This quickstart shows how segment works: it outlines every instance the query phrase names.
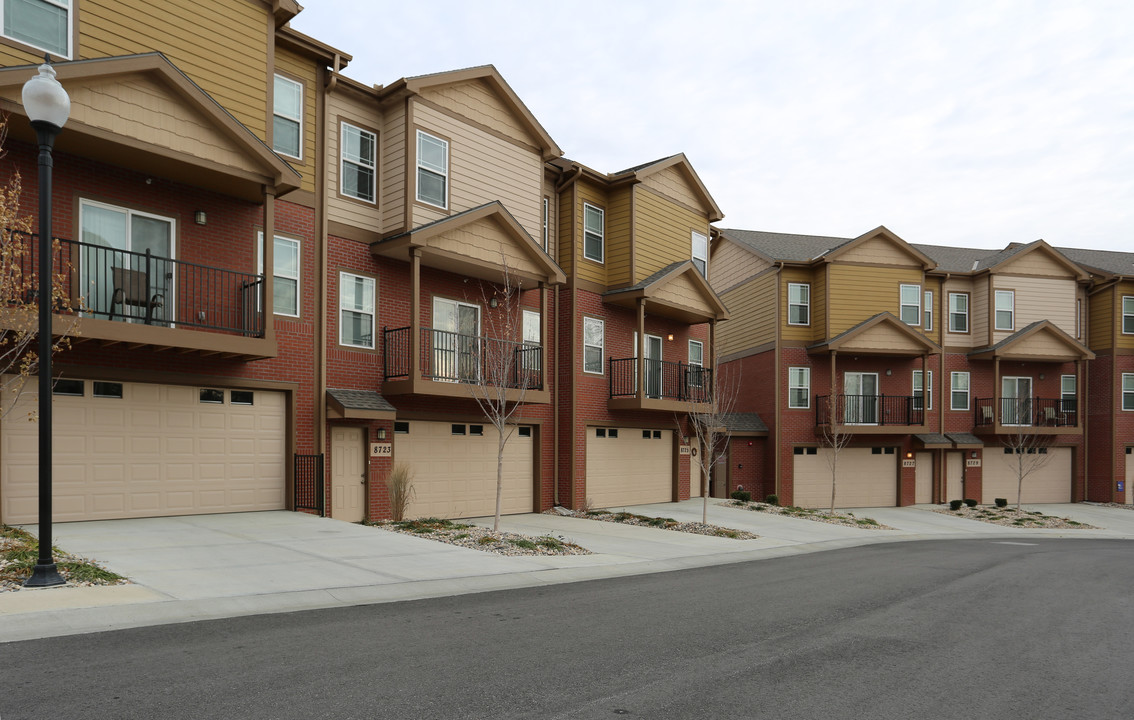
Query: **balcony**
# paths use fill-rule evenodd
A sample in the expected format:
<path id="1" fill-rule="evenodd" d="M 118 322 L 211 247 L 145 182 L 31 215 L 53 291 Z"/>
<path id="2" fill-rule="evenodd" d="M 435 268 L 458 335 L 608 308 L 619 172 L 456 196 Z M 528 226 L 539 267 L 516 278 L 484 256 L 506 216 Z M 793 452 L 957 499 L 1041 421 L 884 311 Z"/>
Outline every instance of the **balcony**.
<path id="1" fill-rule="evenodd" d="M 57 238 L 55 244 L 56 279 L 78 315 L 76 342 L 99 340 L 105 345 L 127 343 L 132 347 L 170 348 L 251 359 L 275 355 L 275 342 L 265 339 L 265 317 L 262 307 L 264 276 L 173 259 L 147 251 L 139 252 Z M 35 278 L 38 261 L 38 237 L 32 234 L 12 232 L 13 241 L 22 246 L 12 266 L 25 278 Z M 29 283 L 27 300 L 34 301 L 35 281 Z"/>
<path id="2" fill-rule="evenodd" d="M 974 420 L 975 432 L 982 434 L 1081 434 L 1076 399 L 1025 397 L 1021 398 L 977 398 L 974 407 Z"/>
<path id="3" fill-rule="evenodd" d="M 854 395 L 815 396 L 816 427 L 835 426 L 843 432 L 873 434 L 889 434 L 913 432 L 924 432 L 927 428 L 922 396 Z"/>
<path id="4" fill-rule="evenodd" d="M 706 412 L 712 400 L 713 370 L 678 362 L 663 361 L 646 358 L 645 363 L 645 385 L 640 396 L 637 379 L 638 358 L 610 358 L 608 372 L 610 387 L 609 410 L 658 410 L 674 412 Z"/>
<path id="5" fill-rule="evenodd" d="M 430 328 L 420 328 L 418 333 L 419 349 L 417 363 L 413 361 L 413 327 L 383 328 L 383 359 L 384 381 L 381 393 L 386 396 L 412 394 L 472 398 L 474 390 L 470 386 L 488 386 L 505 390 L 507 399 L 512 402 L 545 403 L 550 401 L 550 394 L 544 384 L 542 346 L 518 341 L 469 335 Z"/>

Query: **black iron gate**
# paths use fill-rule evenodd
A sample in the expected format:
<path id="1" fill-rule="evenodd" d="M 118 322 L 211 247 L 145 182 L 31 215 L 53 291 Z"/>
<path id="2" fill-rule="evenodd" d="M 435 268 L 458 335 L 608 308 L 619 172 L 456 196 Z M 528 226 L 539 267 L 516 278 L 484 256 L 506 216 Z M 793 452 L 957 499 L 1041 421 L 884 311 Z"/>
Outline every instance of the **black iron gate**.
<path id="1" fill-rule="evenodd" d="M 323 454 L 311 455 L 305 455 L 295 454 L 294 459 L 294 507 L 296 511 L 309 510 L 317 512 L 321 516 L 325 516 L 324 461 Z"/>

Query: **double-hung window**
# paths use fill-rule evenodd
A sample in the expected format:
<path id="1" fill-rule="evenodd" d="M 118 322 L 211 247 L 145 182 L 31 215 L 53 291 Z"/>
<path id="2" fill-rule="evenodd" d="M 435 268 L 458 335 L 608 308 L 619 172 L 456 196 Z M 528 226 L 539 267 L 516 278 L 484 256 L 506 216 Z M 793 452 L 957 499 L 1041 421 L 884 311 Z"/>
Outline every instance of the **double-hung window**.
<path id="1" fill-rule="evenodd" d="M 298 159 L 302 159 L 303 87 L 300 83 L 280 75 L 274 75 L 273 149 L 281 154 Z"/>
<path id="2" fill-rule="evenodd" d="M 448 207 L 449 142 L 419 130 L 417 134 L 417 200 L 444 209 Z"/>
<path id="3" fill-rule="evenodd" d="M 924 329 L 928 332 L 933 330 L 933 291 L 924 291 Z"/>
<path id="4" fill-rule="evenodd" d="M 912 379 L 913 409 L 918 410 L 923 410 L 923 375 L 921 370 L 914 370 Z M 933 372 L 928 370 L 928 387 L 924 388 L 925 393 L 928 397 L 928 409 L 932 410 L 933 402 Z"/>
<path id="5" fill-rule="evenodd" d="M 692 252 L 691 250 L 692 261 L 702 275 L 707 277 L 708 237 L 704 234 L 693 231 L 691 242 Z"/>
<path id="6" fill-rule="evenodd" d="M 788 407 L 795 409 L 806 409 L 810 407 L 810 368 L 804 367 L 789 367 L 788 390 Z"/>
<path id="7" fill-rule="evenodd" d="M 584 347 L 583 366 L 584 372 L 598 374 L 603 374 L 604 334 L 604 320 L 584 316 L 583 321 L 583 343 Z"/>
<path id="8" fill-rule="evenodd" d="M 1014 291 L 1006 290 L 998 290 L 994 292 L 995 313 L 994 314 L 994 330 L 1014 330 Z"/>
<path id="9" fill-rule="evenodd" d="M 965 411 L 969 409 L 970 374 L 967 372 L 951 372 L 951 392 L 950 409 L 953 410 Z"/>
<path id="10" fill-rule="evenodd" d="M 1123 296 L 1122 301 L 1122 330 L 1123 334 L 1134 334 L 1134 296 Z"/>
<path id="11" fill-rule="evenodd" d="M 273 249 L 273 310 L 275 314 L 298 317 L 300 313 L 298 288 L 300 275 L 300 241 L 276 236 L 274 240 Z M 264 273 L 263 248 L 263 235 L 261 231 L 258 235 L 258 272 Z"/>
<path id="12" fill-rule="evenodd" d="M 375 203 L 376 169 L 376 134 L 345 122 L 341 124 L 340 145 L 340 192 L 346 196 L 370 203 Z"/>
<path id="13" fill-rule="evenodd" d="M 375 279 L 342 272 L 339 276 L 340 336 L 340 345 L 371 349 L 374 349 L 375 309 Z"/>
<path id="14" fill-rule="evenodd" d="M 600 263 L 604 262 L 604 210 L 584 202 L 584 257 Z"/>
<path id="15" fill-rule="evenodd" d="M 949 331 L 957 333 L 965 333 L 969 332 L 969 295 L 965 293 L 949 293 L 948 297 L 949 307 Z"/>
<path id="16" fill-rule="evenodd" d="M 809 325 L 810 313 L 810 285 L 805 283 L 788 283 L 788 325 Z"/>
<path id="17" fill-rule="evenodd" d="M 1077 404 L 1077 377 L 1074 375 L 1061 375 L 1061 412 L 1066 413 L 1075 413 Z"/>
<path id="18" fill-rule="evenodd" d="M 1122 411 L 1134 411 L 1134 373 L 1122 373 Z"/>
<path id="19" fill-rule="evenodd" d="M 541 366 L 541 316 L 539 312 L 525 309 L 523 312 L 522 325 L 523 359 L 521 365 L 524 370 L 531 371 L 538 371 Z M 527 380 L 535 380 L 531 376 Z"/>
<path id="20" fill-rule="evenodd" d="M 2 8 L 2 36 L 66 58 L 71 56 L 71 37 L 72 17 L 71 0 L 0 0 Z"/>
<path id="21" fill-rule="evenodd" d="M 695 340 L 688 340 L 689 385 L 695 387 L 701 387 L 703 384 L 703 342 Z"/>
<path id="22" fill-rule="evenodd" d="M 922 293 L 920 285 L 900 285 L 900 317 L 901 321 L 909 325 L 920 325 L 920 311 L 922 299 Z"/>

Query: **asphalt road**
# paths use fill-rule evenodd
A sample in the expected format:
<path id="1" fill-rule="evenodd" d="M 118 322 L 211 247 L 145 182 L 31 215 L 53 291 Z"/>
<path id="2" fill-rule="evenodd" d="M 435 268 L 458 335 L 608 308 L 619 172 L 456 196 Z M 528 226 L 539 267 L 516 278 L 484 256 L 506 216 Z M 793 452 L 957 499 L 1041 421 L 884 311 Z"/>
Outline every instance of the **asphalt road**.
<path id="1" fill-rule="evenodd" d="M 604 718 L 952 718 L 1124 718 L 1134 712 L 1134 546 L 1127 541 L 1029 540 L 1025 542 L 966 541 L 897 543 L 656 575 L 395 604 L 232 619 L 0 645 L 0 720 L 43 718 Z"/>

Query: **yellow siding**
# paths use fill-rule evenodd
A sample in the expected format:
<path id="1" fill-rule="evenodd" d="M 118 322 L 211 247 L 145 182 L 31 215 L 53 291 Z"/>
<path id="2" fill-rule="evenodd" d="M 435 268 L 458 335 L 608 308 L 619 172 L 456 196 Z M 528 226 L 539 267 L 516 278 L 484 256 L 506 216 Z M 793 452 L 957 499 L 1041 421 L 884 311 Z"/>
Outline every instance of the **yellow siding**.
<path id="1" fill-rule="evenodd" d="M 631 223 L 631 208 L 632 190 L 628 187 L 622 187 L 611 190 L 609 194 L 609 205 L 606 211 L 606 283 L 611 286 L 631 286 L 631 252 L 632 246 Z"/>
<path id="2" fill-rule="evenodd" d="M 818 341 L 824 338 L 827 319 L 827 295 L 826 272 L 825 266 L 819 266 L 811 271 L 811 299 L 812 303 L 811 324 L 811 341 Z"/>
<path id="3" fill-rule="evenodd" d="M 1074 336 L 1075 330 L 1075 300 L 1077 287 L 1075 281 L 1041 277 L 1004 276 L 994 276 L 994 289 L 1005 289 L 1014 290 L 1015 314 L 1013 331 L 994 331 L 993 343 L 999 342 L 1013 333 L 1034 322 L 1047 319 L 1069 335 Z"/>
<path id="4" fill-rule="evenodd" d="M 636 185 L 634 202 L 635 224 L 635 283 L 673 263 L 690 259 L 692 250 L 692 230 L 707 235 L 709 231 L 707 215 L 695 213 Z"/>
<path id="5" fill-rule="evenodd" d="M 1093 351 L 1098 351 L 1111 349 L 1114 329 L 1117 325 L 1121 311 L 1121 293 L 1125 290 L 1134 290 L 1129 284 L 1123 283 L 1116 288 L 1112 287 L 1090 296 L 1089 315 L 1089 346 Z M 1120 339 L 1118 343 L 1125 345 L 1134 340 L 1134 336 L 1125 336 L 1131 340 Z"/>
<path id="6" fill-rule="evenodd" d="M 728 355 L 771 342 L 775 339 L 775 297 L 777 272 L 769 271 L 725 293 L 721 298 L 730 313 L 730 319 L 719 324 L 717 331 L 718 344 L 721 355 Z"/>
<path id="7" fill-rule="evenodd" d="M 702 294 L 699 289 L 687 275 L 681 275 L 662 286 L 654 296 L 660 301 L 681 307 L 695 309 L 707 314 L 712 314 L 713 309 Z"/>
<path id="8" fill-rule="evenodd" d="M 407 175 L 407 163 L 412 162 L 412 155 L 407 152 L 405 139 L 406 135 L 406 116 L 404 104 L 398 104 L 386 110 L 384 122 L 381 128 L 380 156 L 381 168 L 380 172 L 382 193 L 379 200 L 382 220 L 383 232 L 390 231 L 403 227 L 407 197 L 406 179 Z"/>
<path id="9" fill-rule="evenodd" d="M 709 281 L 714 290 L 719 293 L 729 289 L 741 282 L 770 267 L 771 263 L 747 250 L 731 240 L 725 239 L 717 245 L 712 254 L 709 267 Z"/>
<path id="10" fill-rule="evenodd" d="M 334 92 L 327 97 L 328 109 L 328 122 L 326 146 L 327 158 L 328 214 L 331 220 L 374 232 L 382 232 L 382 224 L 377 205 L 371 204 L 340 196 L 340 159 L 339 150 L 342 122 L 346 122 L 378 134 L 379 149 L 389 139 L 381 132 L 382 118 L 373 100 L 363 98 L 356 93 L 346 92 Z M 385 196 L 377 176 L 376 200 Z"/>
<path id="11" fill-rule="evenodd" d="M 543 164 L 539 154 L 501 139 L 473 125 L 421 103 L 413 103 L 414 124 L 427 132 L 432 132 L 449 141 L 449 210 L 453 213 L 465 211 L 492 201 L 500 201 L 534 240 L 541 236 Z M 447 215 L 414 205 L 414 226 Z"/>
<path id="12" fill-rule="evenodd" d="M 919 268 L 872 267 L 831 264 L 830 269 L 831 312 L 829 334 L 833 337 L 881 312 L 888 311 L 898 317 L 900 308 L 899 291 L 900 284 L 923 284 L 923 274 Z"/>
<path id="13" fill-rule="evenodd" d="M 921 263 L 892 241 L 881 238 L 872 238 L 859 245 L 839 255 L 838 262 L 855 263 L 864 263 L 921 268 Z"/>
<path id="14" fill-rule="evenodd" d="M 592 204 L 606 211 L 606 253 L 610 252 L 609 241 L 609 214 L 608 199 L 601 190 L 587 182 L 580 180 L 574 185 L 579 199 L 574 211 L 575 225 L 573 234 L 570 240 L 570 253 L 574 253 L 578 262 L 577 277 L 581 279 L 603 285 L 607 285 L 605 265 L 583 257 L 583 232 L 584 224 L 583 206 L 584 202 Z M 564 245 L 567 245 L 567 236 L 564 234 Z M 569 261 L 565 267 L 570 267 Z"/>
<path id="15" fill-rule="evenodd" d="M 935 323 L 940 327 L 944 345 L 950 347 L 977 347 L 972 330 L 975 317 L 973 310 L 974 289 L 972 281 L 964 278 L 958 279 L 952 278 L 942 284 L 940 288 L 941 297 L 937 304 L 940 309 L 939 317 L 935 319 Z M 948 331 L 948 297 L 948 293 L 969 293 L 969 333 L 954 333 Z"/>
<path id="16" fill-rule="evenodd" d="M 972 284 L 973 291 L 970 300 L 970 317 L 972 329 L 971 338 L 972 347 L 978 348 L 987 346 L 991 344 L 990 334 L 989 309 L 990 299 L 988 289 L 988 277 L 982 277 L 974 280 Z"/>
<path id="17" fill-rule="evenodd" d="M 688 179 L 684 172 L 674 166 L 648 176 L 642 181 L 642 185 L 666 197 L 670 198 L 691 208 L 702 208 L 703 200 Z"/>
<path id="18" fill-rule="evenodd" d="M 927 276 L 923 285 L 923 292 L 933 292 L 932 304 L 933 330 L 924 334 L 934 343 L 940 344 L 942 337 L 943 303 L 941 289 L 941 281 L 936 278 L 928 278 Z"/>
<path id="19" fill-rule="evenodd" d="M 458 114 L 474 122 L 493 129 L 509 137 L 534 147 L 539 143 L 518 119 L 511 106 L 503 101 L 484 79 L 477 80 L 424 89 L 421 95 L 422 98 Z"/>
<path id="20" fill-rule="evenodd" d="M 275 71 L 289 78 L 303 82 L 303 100 L 304 104 L 302 156 L 301 160 L 287 159 L 302 176 L 301 186 L 303 190 L 315 192 L 315 174 L 317 146 L 317 134 L 316 103 L 317 95 L 320 90 L 317 68 L 312 60 L 277 47 L 275 58 Z"/>
<path id="21" fill-rule="evenodd" d="M 816 287 L 819 283 L 812 282 L 812 270 L 805 268 L 785 268 L 781 271 L 782 279 L 780 286 L 780 302 L 783 312 L 781 336 L 784 341 L 791 342 L 811 342 L 817 336 L 821 336 L 823 324 L 817 324 L 815 313 L 817 303 L 814 295 Z M 788 286 L 793 283 L 803 283 L 811 285 L 811 311 L 810 324 L 806 326 L 788 324 Z"/>
<path id="22" fill-rule="evenodd" d="M 223 0 L 168 0 L 158 3 L 147 0 L 118 0 L 107 4 L 79 3 L 79 50 L 83 59 L 161 51 L 178 67 L 260 138 L 266 139 L 266 125 L 270 114 L 267 83 L 271 73 L 268 66 L 269 10 L 265 4 L 246 2 L 227 2 Z M 2 57 L 5 64 L 36 62 L 38 58 L 18 55 L 14 58 Z"/>
<path id="23" fill-rule="evenodd" d="M 1117 340 L 1118 349 L 1134 349 L 1134 335 L 1122 334 L 1122 296 L 1134 296 L 1134 283 L 1128 282 L 1123 282 L 1117 286 L 1113 306 L 1114 324 Z M 1110 344 L 1109 340 L 1110 336 L 1108 332 L 1107 339 L 1107 344 Z"/>

